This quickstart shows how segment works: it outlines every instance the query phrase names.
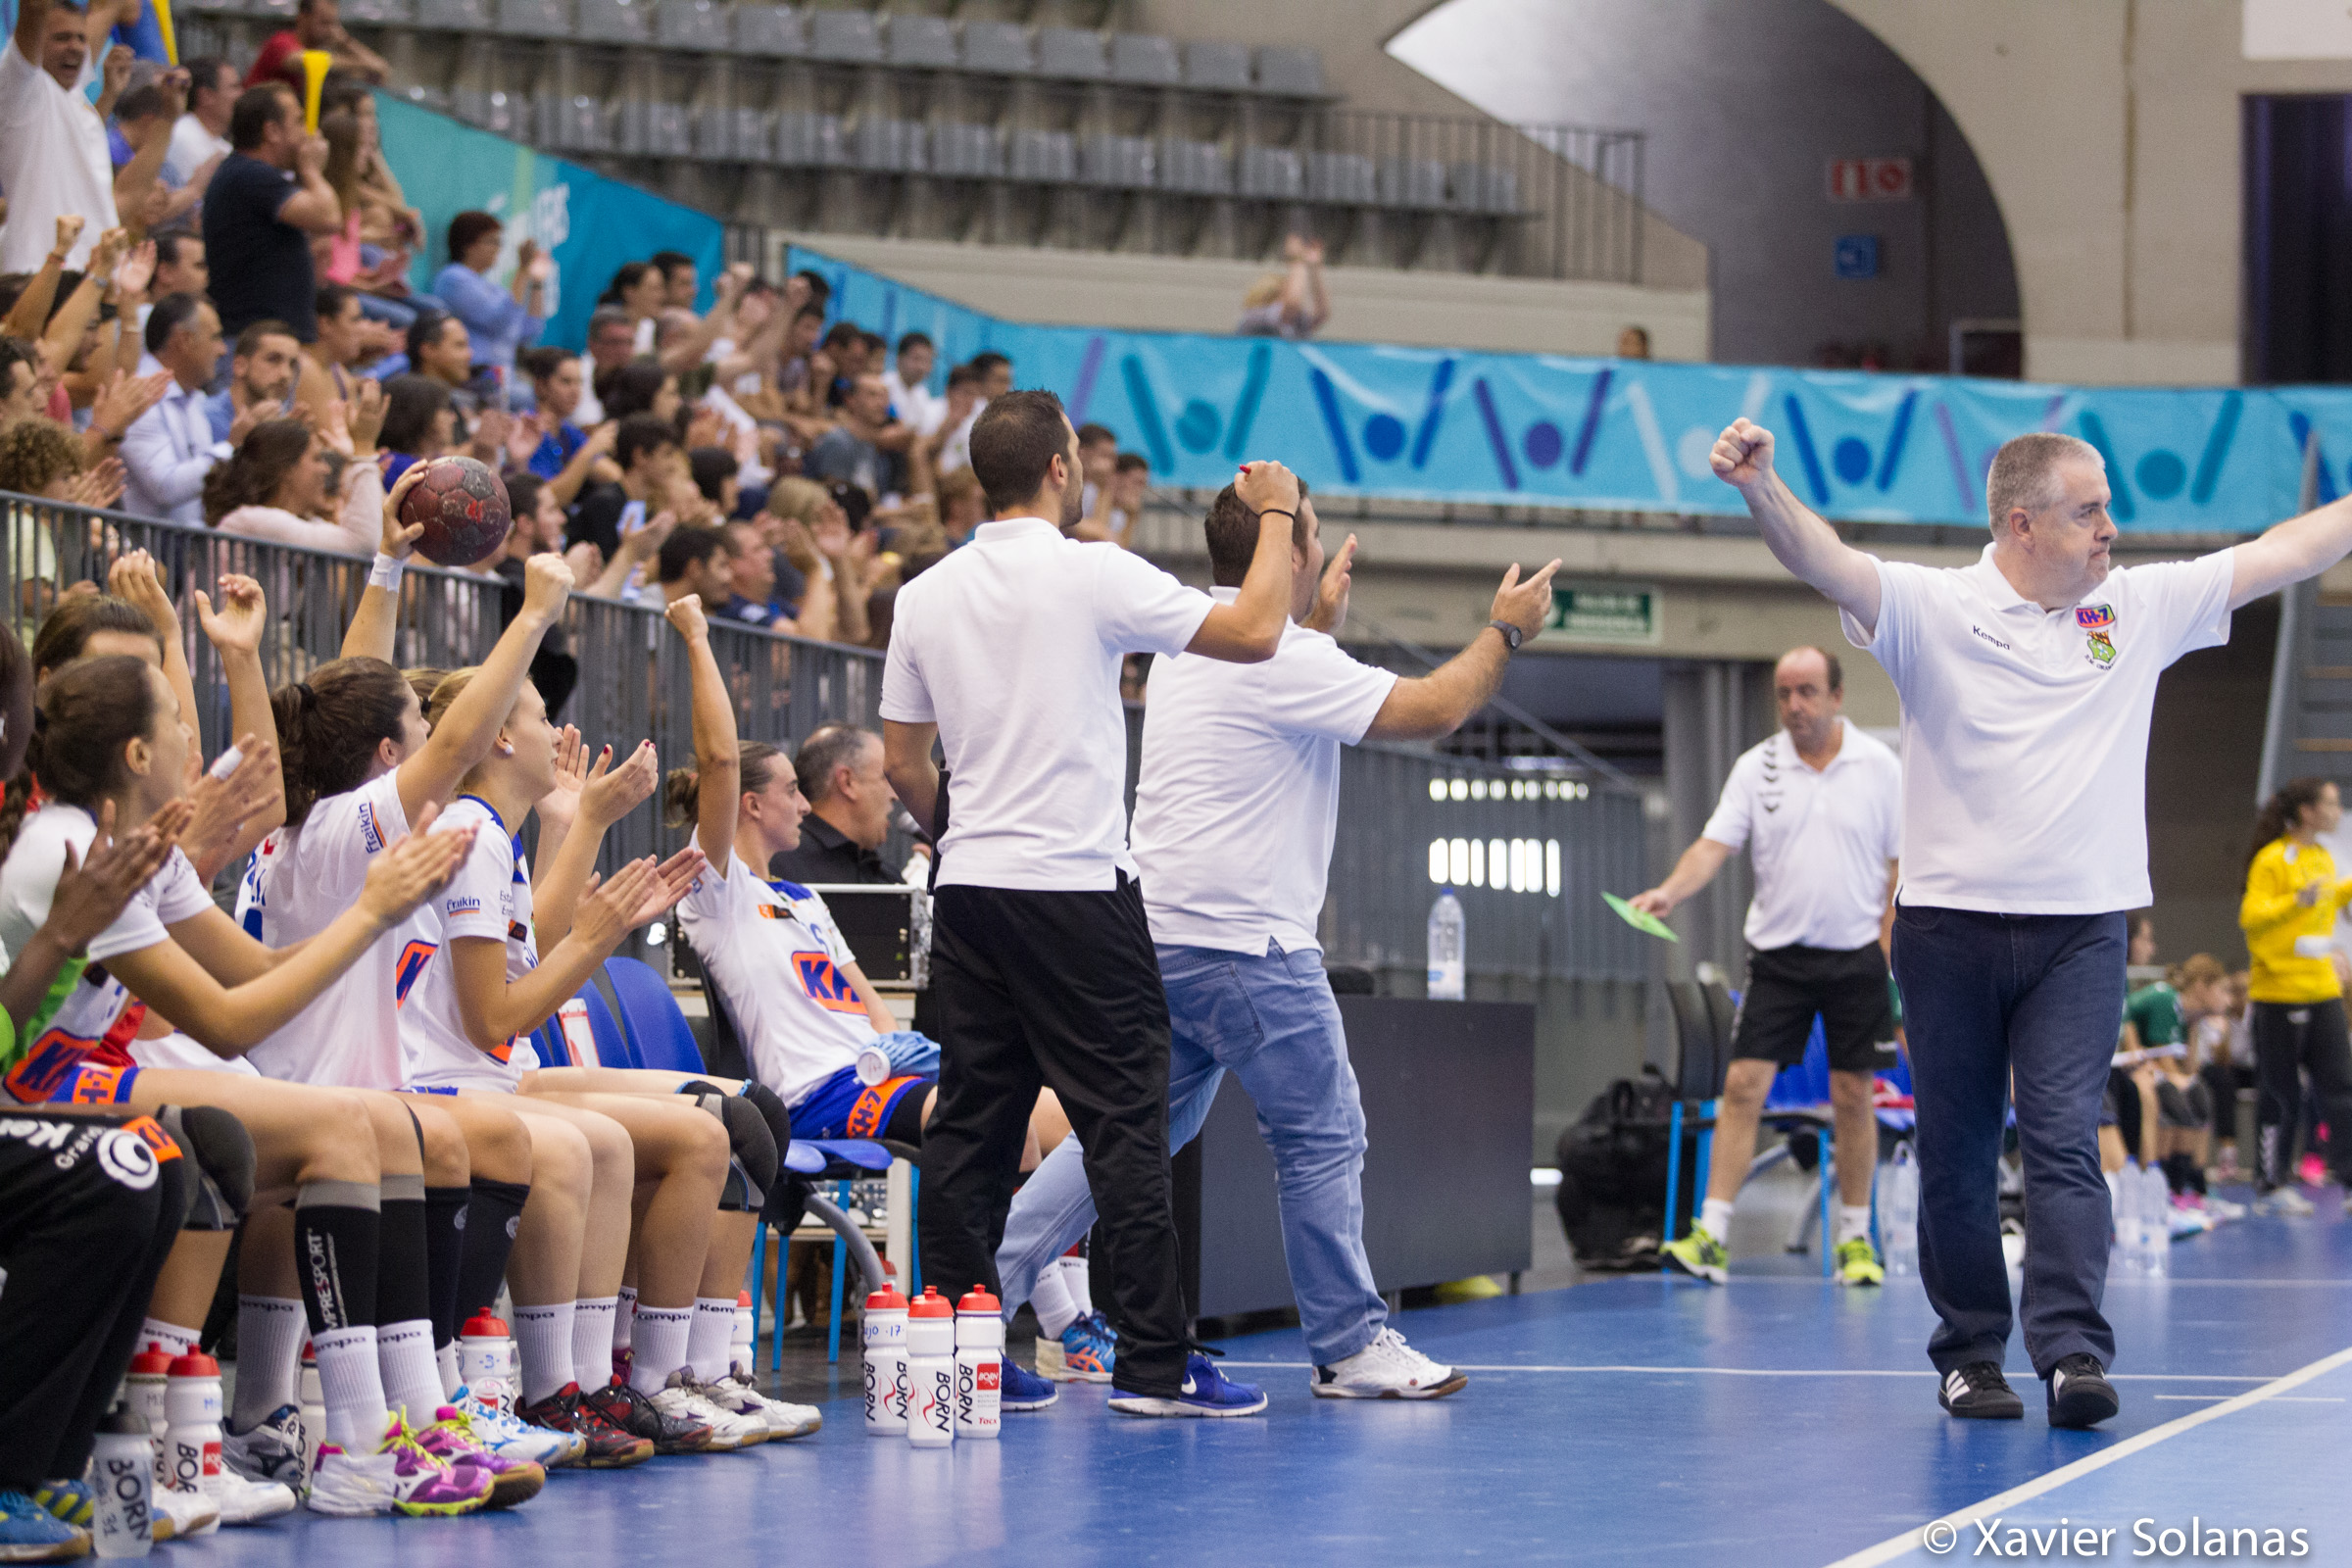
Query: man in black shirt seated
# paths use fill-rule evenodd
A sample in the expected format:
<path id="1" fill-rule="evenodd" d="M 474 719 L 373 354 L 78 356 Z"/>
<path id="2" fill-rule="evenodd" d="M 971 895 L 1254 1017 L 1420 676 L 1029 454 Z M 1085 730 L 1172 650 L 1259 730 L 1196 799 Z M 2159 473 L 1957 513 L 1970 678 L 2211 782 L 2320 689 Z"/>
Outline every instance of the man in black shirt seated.
<path id="1" fill-rule="evenodd" d="M 800 790 L 812 808 L 802 824 L 800 846 L 772 858 L 769 876 L 804 884 L 895 884 L 902 873 L 885 862 L 879 852 L 888 838 L 894 795 L 885 776 L 882 738 L 874 732 L 847 724 L 828 724 L 813 732 L 800 747 L 795 764 Z"/>

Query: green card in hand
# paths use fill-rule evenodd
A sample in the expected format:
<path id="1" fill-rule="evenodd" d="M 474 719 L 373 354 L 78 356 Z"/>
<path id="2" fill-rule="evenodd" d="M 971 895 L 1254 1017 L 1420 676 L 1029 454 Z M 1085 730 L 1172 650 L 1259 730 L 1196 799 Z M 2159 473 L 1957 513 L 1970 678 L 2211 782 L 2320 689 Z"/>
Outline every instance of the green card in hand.
<path id="1" fill-rule="evenodd" d="M 1631 926 L 1644 933 L 1670 941 L 1679 942 L 1677 934 L 1660 919 L 1635 906 L 1626 900 L 1604 891 L 1601 896 L 1610 908 Z"/>

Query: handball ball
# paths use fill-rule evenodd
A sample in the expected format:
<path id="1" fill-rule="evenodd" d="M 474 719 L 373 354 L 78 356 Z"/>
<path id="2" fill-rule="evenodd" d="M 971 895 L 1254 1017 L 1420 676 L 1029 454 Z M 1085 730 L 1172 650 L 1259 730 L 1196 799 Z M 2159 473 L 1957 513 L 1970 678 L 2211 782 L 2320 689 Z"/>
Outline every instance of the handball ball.
<path id="1" fill-rule="evenodd" d="M 489 558 L 504 547 L 512 522 L 511 502 L 502 480 L 490 467 L 472 458 L 461 457 L 433 462 L 402 502 L 400 515 L 403 525 L 421 525 L 424 530 L 416 547 L 423 557 L 441 566 L 467 566 Z"/>

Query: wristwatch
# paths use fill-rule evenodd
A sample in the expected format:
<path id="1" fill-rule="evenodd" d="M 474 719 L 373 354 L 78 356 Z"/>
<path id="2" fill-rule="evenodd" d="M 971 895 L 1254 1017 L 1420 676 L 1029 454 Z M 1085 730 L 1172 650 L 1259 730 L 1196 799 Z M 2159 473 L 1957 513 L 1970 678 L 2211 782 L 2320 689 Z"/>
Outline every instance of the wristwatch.
<path id="1" fill-rule="evenodd" d="M 1525 634 L 1515 623 L 1499 618 L 1489 621 L 1488 625 L 1498 632 L 1505 642 L 1507 651 L 1514 653 L 1520 649 Z"/>

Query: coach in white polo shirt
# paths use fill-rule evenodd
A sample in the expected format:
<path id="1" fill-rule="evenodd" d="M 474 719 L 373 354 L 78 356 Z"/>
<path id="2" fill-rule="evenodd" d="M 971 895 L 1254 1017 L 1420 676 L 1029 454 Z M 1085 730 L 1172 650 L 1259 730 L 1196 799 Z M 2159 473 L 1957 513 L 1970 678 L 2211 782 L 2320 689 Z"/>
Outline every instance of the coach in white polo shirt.
<path id="1" fill-rule="evenodd" d="M 1246 1415 L 1264 1408 L 1262 1394 L 1220 1378 L 1208 1357 L 1189 1350 L 1166 1152 L 1169 1018 L 1125 829 L 1126 729 L 1117 681 L 1125 653 L 1192 654 L 1249 663 L 1274 657 L 1288 616 L 1298 481 L 1278 465 L 1251 465 L 1242 482 L 1258 533 L 1247 578 L 1234 603 L 1220 604 L 1112 544 L 1079 544 L 1059 531 L 1081 519 L 1077 438 L 1054 394 L 1026 391 L 993 399 L 971 433 L 971 461 L 995 516 L 962 548 L 901 590 L 880 700 L 887 776 L 909 811 L 938 831 L 932 983 L 943 1052 L 937 1100 L 926 1127 L 918 1221 L 925 1279 L 951 1298 L 998 1285 L 994 1262 L 1037 1090 L 1053 1087 L 1085 1150 L 1086 1176 L 1106 1234 L 1113 1321 L 1120 1334 L 1110 1408 L 1139 1416 Z M 944 782 L 931 758 L 936 739 L 949 768 Z"/>
<path id="2" fill-rule="evenodd" d="M 1336 831 L 1342 747 L 1365 740 L 1434 740 L 1453 732 L 1494 696 L 1513 651 L 1544 624 L 1556 560 L 1523 582 L 1513 565 L 1493 602 L 1491 620 L 1459 655 L 1426 677 L 1406 680 L 1349 658 L 1332 637 L 1345 619 L 1355 540 L 1348 538 L 1326 567 L 1318 524 L 1303 486 L 1292 547 L 1291 623 L 1272 662 L 1244 667 L 1189 655 L 1157 662 L 1151 676 L 1132 841 L 1173 1025 L 1168 1105 L 1172 1148 L 1196 1136 L 1229 1068 L 1251 1097 L 1277 1169 L 1285 1253 L 1320 1397 L 1425 1398 L 1455 1393 L 1467 1379 L 1414 1350 L 1392 1329 L 1363 1246 L 1361 1172 L 1367 1132 L 1340 1014 L 1326 977 L 1317 934 Z M 1068 1139 L 1033 1174 L 1013 1203 L 997 1260 L 1008 1313 L 1026 1298 L 1040 1271 L 1093 1224 Z M 1250 568 L 1260 525 L 1231 486 L 1215 497 L 1204 524 L 1215 597 L 1232 603 Z"/>
<path id="3" fill-rule="evenodd" d="M 2054 1425 L 2086 1426 L 2115 1414 L 2112 1331 L 2101 1313 L 2111 1217 L 2095 1143 L 2099 1104 L 2125 999 L 2126 912 L 2148 903 L 2144 758 L 2159 673 L 2187 651 L 2226 642 L 2232 609 L 2324 570 L 2352 548 L 2352 501 L 2333 503 L 2235 547 L 2191 562 L 2115 568 L 2104 466 L 2095 449 L 2075 438 L 2037 431 L 2003 444 L 1985 480 L 1992 542 L 1973 566 L 1942 570 L 1881 561 L 1847 546 L 1774 474 L 1771 433 L 1742 417 L 1725 431 L 1711 455 L 1714 472 L 1740 490 L 1777 559 L 1841 608 L 1847 638 L 1879 659 L 1903 700 L 1903 868 L 1891 956 L 1904 1001 L 1919 1117 L 1921 1274 L 1941 1322 L 1928 1346 L 1952 1415 L 2016 1419 L 2023 1405 L 2000 1373 L 2011 1321 L 1996 1204 L 1996 1167 L 2012 1082 L 2030 1215 L 2023 1308 L 2025 1340 Z"/>
<path id="4" fill-rule="evenodd" d="M 1875 1071 L 1894 1064 L 1894 1023 L 1885 953 L 1899 840 L 1900 765 L 1891 751 L 1842 718 L 1842 670 L 1834 655 L 1809 645 L 1787 652 L 1775 666 L 1775 696 L 1783 728 L 1736 760 L 1711 818 L 1663 883 L 1630 902 L 1660 917 L 1704 887 L 1733 854 L 1750 848 L 1756 888 L 1743 930 L 1752 954 L 1718 1108 L 1709 1186 L 1697 1225 L 1663 1250 L 1670 1265 L 1717 1284 L 1727 1279 L 1724 1238 L 1754 1151 L 1761 1108 L 1777 1070 L 1801 1061 L 1817 1014 L 1824 1026 L 1834 1111 L 1840 1206 L 1835 1245 L 1838 1279 L 1845 1284 L 1880 1285 L 1884 1273 L 1869 1235 L 1877 1142 L 1872 1097 Z"/>

